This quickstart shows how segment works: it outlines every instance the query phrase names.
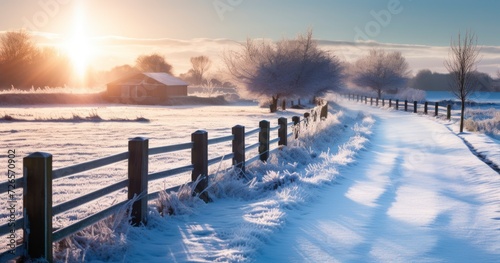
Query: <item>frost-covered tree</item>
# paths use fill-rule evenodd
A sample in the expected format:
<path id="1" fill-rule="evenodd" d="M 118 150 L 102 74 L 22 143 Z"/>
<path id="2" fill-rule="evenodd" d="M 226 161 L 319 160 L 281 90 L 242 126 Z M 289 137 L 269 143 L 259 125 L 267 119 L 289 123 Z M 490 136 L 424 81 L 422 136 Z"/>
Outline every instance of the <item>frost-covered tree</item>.
<path id="1" fill-rule="evenodd" d="M 351 82 L 356 85 L 361 87 L 370 88 L 376 91 L 378 95 L 378 98 L 381 98 L 382 91 L 401 88 L 405 86 L 410 76 L 409 66 L 405 59 L 400 52 L 385 52 L 384 50 L 376 49 L 372 49 L 368 55 L 357 60 L 351 67 Z"/>
<path id="2" fill-rule="evenodd" d="M 192 69 L 190 71 L 191 74 L 194 82 L 194 84 L 203 84 L 205 79 L 206 72 L 209 70 L 212 63 L 210 59 L 206 56 L 199 56 L 195 57 L 191 57 L 190 61 L 192 65 Z"/>
<path id="3" fill-rule="evenodd" d="M 459 32 L 458 36 L 458 40 L 451 40 L 449 57 L 445 62 L 445 66 L 451 75 L 452 83 L 451 81 L 453 95 L 454 94 L 461 102 L 460 132 L 463 132 L 464 124 L 465 102 L 473 93 L 477 88 L 477 84 L 478 80 L 477 75 L 476 66 L 478 62 L 480 50 L 477 45 L 477 38 L 475 34 L 469 31 L 467 31 L 463 37 Z"/>
<path id="4" fill-rule="evenodd" d="M 272 99 L 271 111 L 275 111 L 277 107 L 277 102 L 279 98 L 320 95 L 320 93 L 338 88 L 342 81 L 343 75 L 341 63 L 335 56 L 319 48 L 316 41 L 312 39 L 312 30 L 304 35 L 300 35 L 295 39 L 284 39 L 276 42 L 248 39 L 239 49 L 224 53 L 224 60 L 230 81 L 237 85 L 246 97 L 253 98 L 268 98 Z"/>

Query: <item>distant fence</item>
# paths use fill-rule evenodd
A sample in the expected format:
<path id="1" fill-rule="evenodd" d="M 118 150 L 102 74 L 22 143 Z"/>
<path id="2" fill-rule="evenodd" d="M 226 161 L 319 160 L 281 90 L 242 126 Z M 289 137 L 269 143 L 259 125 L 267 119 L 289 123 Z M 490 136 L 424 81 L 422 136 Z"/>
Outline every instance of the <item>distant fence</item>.
<path id="1" fill-rule="evenodd" d="M 291 123 L 285 118 L 279 118 L 277 126 L 271 127 L 269 121 L 264 120 L 259 123 L 259 128 L 246 132 L 244 126 L 238 125 L 232 127 L 232 134 L 224 137 L 209 139 L 206 131 L 200 130 L 191 134 L 191 142 L 154 148 L 149 148 L 149 139 L 140 137 L 129 140 L 128 145 L 128 151 L 107 157 L 54 170 L 52 168 L 52 155 L 48 153 L 38 152 L 29 155 L 23 159 L 23 177 L 17 179 L 13 182 L 0 183 L 0 194 L 7 193 L 10 185 L 14 184 L 17 189 L 23 188 L 23 217 L 14 221 L 0 226 L 0 236 L 15 235 L 16 230 L 23 229 L 23 244 L 12 244 L 9 250 L 0 254 L 0 262 L 5 262 L 12 259 L 27 258 L 35 259 L 40 258 L 53 262 L 52 244 L 89 226 L 111 215 L 129 203 L 131 203 L 132 224 L 136 226 L 147 222 L 147 205 L 148 199 L 158 198 L 160 191 L 148 193 L 148 182 L 174 175 L 191 171 L 191 182 L 198 182 L 194 190 L 203 199 L 209 202 L 209 197 L 204 191 L 208 184 L 208 166 L 222 161 L 232 159 L 233 166 L 239 173 L 244 173 L 246 165 L 257 160 L 267 161 L 269 154 L 283 146 L 287 145 L 289 137 L 298 138 L 301 126 L 327 118 L 328 102 L 308 112 L 304 113 L 304 117 L 294 116 Z M 57 179 L 109 165 L 128 159 L 128 179 L 116 183 L 93 192 L 52 207 L 52 182 Z M 52 224 L 52 217 L 81 205 L 97 199 L 123 188 L 127 188 L 128 199 L 124 201 L 113 205 L 101 211 L 63 228 L 53 231 Z M 164 171 L 148 174 L 148 162 L 149 156 L 165 153 L 170 153 L 191 149 L 191 164 Z M 232 152 L 208 160 L 208 145 L 232 141 Z M 258 134 L 258 142 L 246 147 L 245 138 Z M 258 155 L 247 159 L 245 152 L 258 148 Z M 278 138 L 270 139 L 270 131 L 278 131 Z M 178 189 L 180 186 L 165 189 L 165 191 Z M 277 143 L 278 147 L 271 149 L 270 145 Z M 287 132 L 290 126 L 293 132 Z"/>
<path id="2" fill-rule="evenodd" d="M 352 94 L 343 94 L 342 96 L 347 99 L 354 101 L 372 105 L 385 107 L 387 103 L 389 108 L 394 107 L 395 110 L 400 110 L 401 107 L 403 111 L 408 111 L 409 108 L 408 103 L 408 99 L 401 102 L 397 99 L 373 98 L 371 97 Z M 432 111 L 429 107 L 434 108 L 434 116 L 439 116 L 440 110 L 445 112 L 447 120 L 451 120 L 451 105 L 447 103 L 446 107 L 440 106 L 438 102 L 425 102 L 420 104 L 416 101 L 412 101 L 412 109 L 413 113 L 418 113 L 420 112 L 427 115 L 430 111 L 432 115 Z"/>

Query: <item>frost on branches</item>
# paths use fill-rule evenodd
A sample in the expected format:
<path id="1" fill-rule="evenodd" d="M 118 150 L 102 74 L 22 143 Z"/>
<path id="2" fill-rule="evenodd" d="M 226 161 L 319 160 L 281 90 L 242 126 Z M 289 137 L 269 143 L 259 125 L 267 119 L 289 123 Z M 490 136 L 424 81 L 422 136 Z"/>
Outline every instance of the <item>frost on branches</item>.
<path id="1" fill-rule="evenodd" d="M 312 40 L 312 32 L 308 31 L 306 35 L 300 35 L 295 39 L 284 39 L 274 43 L 270 41 L 248 39 L 239 50 L 232 50 L 224 54 L 224 60 L 229 78 L 237 85 L 241 94 L 247 98 L 256 99 L 266 98 L 272 100 L 271 111 L 276 111 L 278 98 L 310 97 L 319 95 L 327 90 L 334 90 L 340 87 L 343 78 L 342 67 L 338 58 L 324 50 L 319 49 L 316 41 Z"/>
<path id="2" fill-rule="evenodd" d="M 366 87 L 372 89 L 377 92 L 378 98 L 381 98 L 382 92 L 384 90 L 395 90 L 405 86 L 409 78 L 410 73 L 408 64 L 400 52 L 385 52 L 384 50 L 372 49 L 368 56 L 360 58 L 352 65 L 350 74 L 352 83 L 360 87 Z"/>

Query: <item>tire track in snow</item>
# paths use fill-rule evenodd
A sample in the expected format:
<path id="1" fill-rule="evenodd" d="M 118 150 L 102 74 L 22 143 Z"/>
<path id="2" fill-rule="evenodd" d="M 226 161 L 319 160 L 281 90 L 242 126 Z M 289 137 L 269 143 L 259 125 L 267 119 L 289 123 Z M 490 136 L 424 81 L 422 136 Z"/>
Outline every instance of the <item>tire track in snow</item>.
<path id="1" fill-rule="evenodd" d="M 500 168 L 496 163 L 491 160 L 485 155 L 484 155 L 476 150 L 474 146 L 470 143 L 463 137 L 458 134 L 457 135 L 464 143 L 475 156 L 477 156 L 479 160 L 480 160 L 489 166 L 500 175 Z"/>

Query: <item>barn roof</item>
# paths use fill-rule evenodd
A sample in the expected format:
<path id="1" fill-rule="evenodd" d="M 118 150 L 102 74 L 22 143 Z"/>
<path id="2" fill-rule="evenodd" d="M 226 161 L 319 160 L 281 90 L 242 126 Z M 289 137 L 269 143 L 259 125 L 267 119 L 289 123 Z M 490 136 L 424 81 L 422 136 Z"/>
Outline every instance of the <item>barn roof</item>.
<path id="1" fill-rule="evenodd" d="M 189 85 L 189 84 L 182 80 L 171 75 L 166 73 L 146 72 L 140 72 L 142 73 L 138 73 L 121 78 L 112 82 L 107 84 L 116 84 L 126 82 L 131 82 L 129 81 L 135 82 L 140 81 L 137 84 L 143 80 L 137 80 L 137 77 L 142 76 L 152 79 L 158 82 L 167 86 L 185 86 Z"/>
<path id="2" fill-rule="evenodd" d="M 165 73 L 141 73 L 159 82 L 168 86 L 178 86 L 189 85 L 186 82 L 169 74 Z"/>

